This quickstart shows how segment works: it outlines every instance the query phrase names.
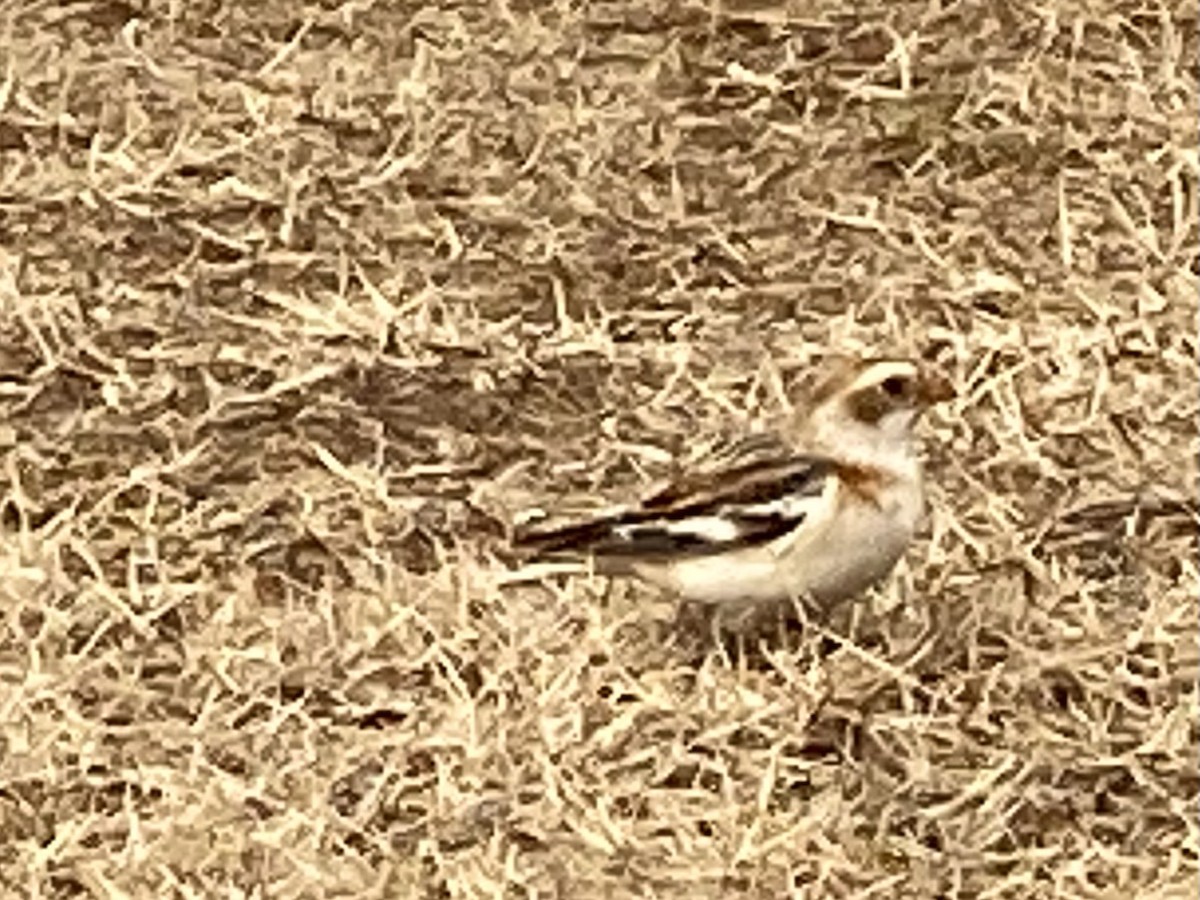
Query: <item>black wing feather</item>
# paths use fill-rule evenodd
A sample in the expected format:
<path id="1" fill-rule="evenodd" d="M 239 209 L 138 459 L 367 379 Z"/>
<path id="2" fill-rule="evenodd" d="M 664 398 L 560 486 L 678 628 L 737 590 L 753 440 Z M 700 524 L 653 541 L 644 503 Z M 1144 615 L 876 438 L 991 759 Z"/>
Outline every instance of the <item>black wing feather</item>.
<path id="1" fill-rule="evenodd" d="M 515 535 L 514 546 L 535 551 L 538 556 L 587 553 L 597 556 L 670 556 L 714 553 L 773 540 L 801 524 L 806 516 L 800 507 L 790 511 L 766 508 L 771 502 L 790 497 L 818 496 L 823 489 L 826 476 L 835 468 L 831 460 L 806 454 L 768 463 L 752 462 L 698 479 L 672 485 L 648 498 L 640 507 L 589 522 L 543 531 L 532 530 Z M 687 519 L 705 516 L 720 517 L 733 525 L 733 536 L 721 541 L 678 526 Z"/>

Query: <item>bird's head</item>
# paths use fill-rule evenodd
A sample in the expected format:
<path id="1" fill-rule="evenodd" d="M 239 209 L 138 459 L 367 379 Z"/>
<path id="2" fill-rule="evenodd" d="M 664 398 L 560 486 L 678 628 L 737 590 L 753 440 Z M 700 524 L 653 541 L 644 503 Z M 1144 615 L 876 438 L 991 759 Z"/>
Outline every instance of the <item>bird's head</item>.
<path id="1" fill-rule="evenodd" d="M 881 461 L 888 456 L 909 453 L 913 424 L 930 405 L 952 398 L 954 393 L 949 381 L 930 366 L 904 359 L 870 359 L 843 363 L 814 391 L 808 424 L 811 440 L 822 449 L 855 458 L 864 457 L 864 461 Z"/>

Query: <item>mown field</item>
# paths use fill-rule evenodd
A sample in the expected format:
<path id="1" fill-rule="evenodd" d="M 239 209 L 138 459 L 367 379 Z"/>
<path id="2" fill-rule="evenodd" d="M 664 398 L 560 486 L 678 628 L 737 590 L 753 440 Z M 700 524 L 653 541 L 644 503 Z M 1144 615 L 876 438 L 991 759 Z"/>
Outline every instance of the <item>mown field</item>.
<path id="1" fill-rule="evenodd" d="M 374 2 L 2 2 L 0 10 L 0 895 L 17 898 L 1034 898 L 1182 900 L 1200 891 L 1197 504 L 1200 26 L 1195 2 L 725 0 Z M 922 425 L 932 497 L 920 540 L 887 586 L 806 629 L 768 636 L 744 655 L 684 633 L 671 600 L 636 584 L 531 572 L 506 548 L 513 517 L 533 507 L 564 514 L 634 498 L 725 435 L 787 423 L 815 366 L 847 352 L 934 359 L 959 391 Z"/>

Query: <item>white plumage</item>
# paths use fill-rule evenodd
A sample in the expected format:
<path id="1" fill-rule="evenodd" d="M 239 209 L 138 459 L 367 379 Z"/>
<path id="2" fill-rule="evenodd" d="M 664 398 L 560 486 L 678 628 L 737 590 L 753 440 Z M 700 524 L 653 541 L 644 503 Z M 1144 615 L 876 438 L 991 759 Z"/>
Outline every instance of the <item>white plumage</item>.
<path id="1" fill-rule="evenodd" d="M 951 395 L 948 383 L 906 360 L 865 361 L 833 376 L 816 392 L 815 403 L 802 431 L 802 445 L 792 448 L 779 441 L 780 452 L 765 456 L 759 439 L 745 460 L 731 459 L 655 494 L 640 505 L 594 521 L 547 531 L 525 531 L 516 542 L 542 556 L 591 556 L 601 572 L 630 573 L 690 600 L 716 604 L 751 604 L 798 599 L 826 605 L 858 593 L 887 576 L 907 548 L 924 507 L 921 475 L 912 429 L 924 408 Z"/>

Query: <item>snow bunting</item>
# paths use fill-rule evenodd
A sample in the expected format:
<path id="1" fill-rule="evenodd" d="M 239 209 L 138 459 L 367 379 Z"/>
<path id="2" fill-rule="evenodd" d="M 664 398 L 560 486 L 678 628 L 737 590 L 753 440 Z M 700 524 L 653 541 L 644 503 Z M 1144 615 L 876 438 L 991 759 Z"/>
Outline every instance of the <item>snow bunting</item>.
<path id="1" fill-rule="evenodd" d="M 855 595 L 886 577 L 910 543 L 924 504 L 921 474 L 912 428 L 925 407 L 953 396 L 948 381 L 906 360 L 866 360 L 844 367 L 813 393 L 811 412 L 801 432 L 803 452 L 781 440 L 751 439 L 742 446 L 739 460 L 708 467 L 649 496 L 641 504 L 589 522 L 548 530 L 519 530 L 513 542 L 542 558 L 591 558 L 601 574 L 631 574 L 689 600 L 707 604 L 757 604 L 798 600 L 825 606 Z"/>

